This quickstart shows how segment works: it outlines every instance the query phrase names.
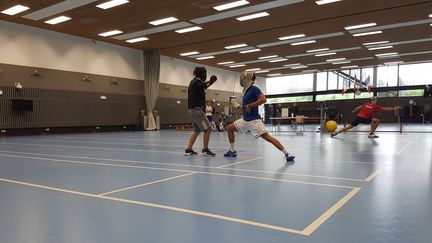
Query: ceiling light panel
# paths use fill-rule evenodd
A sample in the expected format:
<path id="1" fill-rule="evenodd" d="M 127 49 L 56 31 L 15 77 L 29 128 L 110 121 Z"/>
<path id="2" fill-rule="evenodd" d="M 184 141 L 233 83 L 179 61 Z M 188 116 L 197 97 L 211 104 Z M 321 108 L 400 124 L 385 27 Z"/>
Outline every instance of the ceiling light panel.
<path id="1" fill-rule="evenodd" d="M 12 7 L 2 11 L 1 13 L 12 16 L 25 11 L 29 9 L 30 8 L 22 5 L 16 5 Z"/>
<path id="2" fill-rule="evenodd" d="M 338 53 L 332 52 L 330 53 L 317 54 L 314 56 L 318 57 L 327 56 L 335 55 Z"/>
<path id="3" fill-rule="evenodd" d="M 372 27 L 378 25 L 375 23 L 368 23 L 366 24 L 362 24 L 358 25 L 350 26 L 345 27 L 345 30 L 351 30 L 363 28 Z"/>
<path id="4" fill-rule="evenodd" d="M 261 12 L 259 13 L 253 14 L 240 17 L 236 18 L 237 20 L 241 21 L 245 21 L 259 18 L 269 16 L 270 14 L 266 12 Z"/>
<path id="5" fill-rule="evenodd" d="M 260 49 L 252 49 L 250 50 L 242 51 L 238 52 L 241 54 L 245 54 L 249 53 L 258 52 L 262 50 Z"/>
<path id="6" fill-rule="evenodd" d="M 243 47 L 247 47 L 249 45 L 245 44 L 235 44 L 237 45 L 232 45 L 224 47 L 226 49 L 234 49 Z"/>
<path id="7" fill-rule="evenodd" d="M 306 35 L 302 34 L 296 34 L 298 35 L 293 35 L 282 37 L 277 38 L 280 40 L 286 40 L 299 38 L 306 37 Z"/>
<path id="8" fill-rule="evenodd" d="M 128 3 L 130 2 L 127 0 L 111 0 L 113 1 L 109 1 L 98 5 L 96 7 L 103 9 L 108 9 L 118 6 Z"/>
<path id="9" fill-rule="evenodd" d="M 180 33 L 184 33 L 191 32 L 195 31 L 202 30 L 202 28 L 198 26 L 194 26 L 194 27 L 185 28 L 183 29 L 177 30 L 174 32 Z"/>
<path id="10" fill-rule="evenodd" d="M 64 22 L 65 22 L 71 19 L 70 17 L 64 16 L 61 16 L 54 18 L 44 22 L 48 24 L 54 25 Z"/>
<path id="11" fill-rule="evenodd" d="M 214 10 L 221 11 L 229 9 L 234 8 L 241 6 L 248 5 L 249 3 L 248 1 L 242 0 L 241 1 L 237 1 L 225 4 L 219 5 L 212 8 L 216 9 Z"/>
<path id="12" fill-rule="evenodd" d="M 322 5 L 333 3 L 343 1 L 341 0 L 318 0 L 320 1 L 314 1 L 317 3 L 315 4 Z"/>
<path id="13" fill-rule="evenodd" d="M 149 40 L 148 38 L 144 37 L 138 37 L 140 38 L 136 38 L 128 40 L 125 42 L 131 43 L 135 43 L 144 41 Z"/>
<path id="14" fill-rule="evenodd" d="M 259 57 L 258 59 L 262 60 L 263 59 L 277 58 L 279 56 L 277 55 L 270 55 L 272 56 L 267 56 Z"/>
<path id="15" fill-rule="evenodd" d="M 111 31 L 105 32 L 98 34 L 99 36 L 106 37 L 115 35 L 123 33 L 122 31 L 118 30 L 113 30 Z"/>
<path id="16" fill-rule="evenodd" d="M 381 34 L 384 32 L 380 31 L 373 31 L 369 32 L 365 32 L 361 33 L 353 34 L 354 37 L 366 36 L 369 35 Z"/>
<path id="17" fill-rule="evenodd" d="M 217 64 L 219 65 L 225 65 L 230 64 L 234 64 L 234 61 L 226 61 L 228 62 L 223 62 Z"/>
<path id="18" fill-rule="evenodd" d="M 367 49 L 369 50 L 372 51 L 370 50 L 375 50 L 388 49 L 393 48 L 393 46 L 383 46 L 379 47 L 372 47 Z"/>
<path id="19" fill-rule="evenodd" d="M 155 26 L 164 24 L 173 22 L 178 21 L 178 19 L 174 17 L 167 17 L 169 18 L 165 18 L 149 22 L 150 24 Z"/>
<path id="20" fill-rule="evenodd" d="M 295 46 L 309 44 L 316 43 L 316 41 L 314 40 L 309 40 L 311 41 L 307 41 L 301 42 L 291 43 L 292 46 Z"/>
<path id="21" fill-rule="evenodd" d="M 311 53 L 324 51 L 328 51 L 330 49 L 328 48 L 324 48 L 320 49 L 310 50 L 306 51 L 306 53 Z"/>
<path id="22" fill-rule="evenodd" d="M 363 45 L 367 46 L 368 45 L 372 45 L 385 44 L 390 42 L 388 41 L 379 41 L 375 42 L 363 43 Z"/>
<path id="23" fill-rule="evenodd" d="M 213 59 L 216 57 L 214 56 L 208 56 L 204 57 L 200 57 L 196 58 L 198 60 L 204 60 Z"/>

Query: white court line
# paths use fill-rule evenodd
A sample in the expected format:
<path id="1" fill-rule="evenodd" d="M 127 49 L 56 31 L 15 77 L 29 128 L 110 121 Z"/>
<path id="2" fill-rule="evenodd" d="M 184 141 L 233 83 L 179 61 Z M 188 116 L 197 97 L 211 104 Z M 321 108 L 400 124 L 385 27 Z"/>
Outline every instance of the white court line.
<path id="1" fill-rule="evenodd" d="M 115 190 L 99 194 L 97 195 L 101 196 L 104 196 L 120 192 L 137 188 L 145 186 L 154 184 L 171 180 L 175 179 L 192 175 L 197 174 L 196 172 L 191 172 L 193 173 L 182 174 L 184 175 L 175 176 L 159 180 L 146 183 L 138 185 L 128 187 Z"/>
<path id="2" fill-rule="evenodd" d="M 233 163 L 226 164 L 218 167 L 216 167 L 214 168 L 220 169 L 231 166 L 240 164 L 249 162 L 254 161 L 261 159 L 264 159 L 264 157 L 258 157 L 256 158 L 255 158 L 247 160 L 237 162 Z"/>
<path id="3" fill-rule="evenodd" d="M 151 162 L 128 160 L 113 159 L 97 158 L 87 157 L 71 156 L 67 156 L 47 154 L 34 153 L 24 152 L 4 151 L 0 150 L 0 152 L 7 153 L 23 154 L 34 155 L 48 156 L 69 158 L 82 159 L 100 160 L 104 161 L 121 162 L 134 163 L 143 164 L 147 164 L 166 165 L 184 167 L 202 168 L 211 169 L 217 169 L 234 171 L 238 171 L 258 173 L 273 174 L 293 176 L 309 177 L 316 178 L 336 180 L 343 180 L 352 181 L 365 182 L 365 179 L 358 179 L 341 177 L 337 177 L 314 175 L 294 173 L 281 172 L 267 171 L 248 169 L 232 168 L 227 168 L 230 166 L 234 164 L 234 163 L 223 165 L 224 167 L 219 166 L 219 167 L 188 165 L 174 164 L 155 162 Z M 259 159 L 257 158 L 255 159 L 248 160 L 244 162 L 248 162 Z M 158 167 L 148 167 L 151 168 L 160 168 Z M 174 170 L 177 171 L 185 171 L 183 170 Z M 238 162 L 242 163 L 243 161 Z"/>
<path id="4" fill-rule="evenodd" d="M 247 178 L 252 179 L 274 181 L 285 182 L 299 184 L 314 185 L 327 187 L 346 188 L 352 188 L 354 187 L 343 186 L 331 184 L 315 183 L 298 181 L 278 179 L 267 178 L 263 177 L 259 177 L 240 175 L 228 174 L 212 172 L 197 171 L 189 170 L 182 170 L 161 168 L 138 166 L 126 165 L 112 164 L 78 161 L 66 160 L 58 159 L 42 158 L 36 157 L 18 156 L 12 155 L 0 154 L 0 156 L 15 158 L 19 158 L 37 160 L 41 160 L 58 163 L 82 164 L 111 167 L 128 168 L 144 169 L 155 170 L 169 171 L 191 173 L 195 173 L 211 175 L 216 175 L 232 177 Z"/>
<path id="5" fill-rule="evenodd" d="M 215 214 L 198 211 L 189 209 L 181 208 L 159 204 L 145 202 L 125 199 L 92 194 L 58 188 L 51 187 L 35 184 L 29 183 L 6 179 L 0 178 L 0 181 L 8 183 L 26 186 L 42 189 L 53 191 L 66 193 L 75 195 L 106 200 L 125 203 L 130 204 L 162 209 L 188 214 L 201 216 L 211 218 L 233 222 L 263 228 L 295 234 L 304 235 L 303 231 L 273 225 L 262 223 L 231 217 Z"/>
<path id="6" fill-rule="evenodd" d="M 397 155 L 401 155 L 411 144 L 415 142 L 415 140 L 421 135 L 419 134 L 417 135 L 410 141 L 401 149 L 399 151 L 397 154 Z"/>
<path id="7" fill-rule="evenodd" d="M 323 214 L 321 216 L 308 226 L 302 231 L 305 235 L 309 236 L 334 214 L 338 210 L 342 207 L 352 198 L 360 191 L 360 188 L 353 188 L 352 190 L 334 205 Z"/>

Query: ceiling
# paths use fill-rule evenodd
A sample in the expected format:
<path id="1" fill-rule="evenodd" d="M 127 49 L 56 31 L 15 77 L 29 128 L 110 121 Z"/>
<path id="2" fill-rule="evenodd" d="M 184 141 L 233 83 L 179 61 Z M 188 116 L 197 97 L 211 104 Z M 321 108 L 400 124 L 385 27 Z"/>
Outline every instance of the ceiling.
<path id="1" fill-rule="evenodd" d="M 105 10 L 95 7 L 109 0 L 69 0 L 65 1 L 53 0 L 1 0 L 0 5 L 0 12 L 17 4 L 26 6 L 31 9 L 12 16 L 0 14 L 2 20 L 33 26 L 143 50 L 147 49 L 160 48 L 164 55 L 235 71 L 258 68 L 268 72 L 259 74 L 263 76 L 277 73 L 286 74 L 319 70 L 337 69 L 352 65 L 365 66 L 378 65 L 389 62 L 400 61 L 406 62 L 432 60 L 432 0 L 345 0 L 323 5 L 316 4 L 315 0 L 280 0 L 276 1 L 248 0 L 250 4 L 218 12 L 212 7 L 236 0 L 131 0 L 126 4 Z M 240 22 L 235 18 L 264 11 L 270 16 Z M 392 45 L 390 49 L 370 50 L 362 44 L 376 41 L 388 41 L 388 43 L 374 46 L 379 47 Z M 179 21 L 157 26 L 153 26 L 148 22 L 172 16 Z M 45 21 L 62 15 L 67 16 L 72 20 L 55 25 L 46 24 Z M 375 26 L 348 31 L 343 27 L 376 22 Z M 176 30 L 199 25 L 202 30 L 180 34 Z M 108 37 L 102 37 L 97 34 L 111 30 L 120 30 L 124 33 Z M 304 33 L 305 37 L 282 41 L 277 38 Z M 353 34 L 380 30 L 381 34 L 354 37 Z M 130 44 L 125 40 L 146 36 L 149 40 Z M 224 47 L 244 43 L 249 47 L 228 50 Z M 326 60 L 344 58 L 350 62 L 338 64 Z M 315 43 L 293 46 L 291 43 L 315 40 Z M 397 56 L 379 57 L 375 55 L 397 52 Z M 257 48 L 261 51 L 242 54 L 238 52 Z M 180 54 L 193 51 L 200 52 L 196 55 L 180 56 Z M 326 48 L 330 49 L 312 54 L 306 51 Z M 260 60 L 259 57 L 278 55 L 277 58 Z M 315 54 L 337 53 L 329 56 L 315 56 Z M 201 60 L 195 58 L 215 56 L 211 59 Z M 282 58 L 288 59 L 277 62 L 268 62 Z M 233 64 L 219 65 L 230 60 Z M 239 64 L 246 65 L 239 67 L 231 67 Z M 293 70 L 291 64 L 296 64 Z"/>

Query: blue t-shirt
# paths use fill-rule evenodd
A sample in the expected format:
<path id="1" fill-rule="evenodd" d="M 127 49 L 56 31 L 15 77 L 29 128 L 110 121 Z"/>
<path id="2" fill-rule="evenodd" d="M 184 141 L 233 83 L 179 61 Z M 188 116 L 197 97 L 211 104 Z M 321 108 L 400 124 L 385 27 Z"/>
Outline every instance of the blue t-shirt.
<path id="1" fill-rule="evenodd" d="M 250 121 L 254 120 L 261 119 L 261 118 L 258 112 L 258 107 L 251 107 L 251 110 L 248 114 L 246 111 L 246 105 L 257 101 L 258 99 L 262 94 L 261 90 L 257 87 L 253 86 L 247 90 L 243 97 L 243 119 L 246 121 Z"/>

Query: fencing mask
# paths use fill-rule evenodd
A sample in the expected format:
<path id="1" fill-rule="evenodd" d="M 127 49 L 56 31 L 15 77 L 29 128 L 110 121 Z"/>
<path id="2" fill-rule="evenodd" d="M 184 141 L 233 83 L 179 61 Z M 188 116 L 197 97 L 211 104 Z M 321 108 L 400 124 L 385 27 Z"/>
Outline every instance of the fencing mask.
<path id="1" fill-rule="evenodd" d="M 240 84 L 243 88 L 243 93 L 244 93 L 253 85 L 256 78 L 255 74 L 252 72 L 247 71 L 243 71 L 240 76 Z"/>
<path id="2" fill-rule="evenodd" d="M 202 80 L 204 82 L 207 78 L 207 73 L 206 68 L 201 66 L 202 67 L 195 67 L 194 72 L 193 70 L 193 75 L 198 78 Z"/>

